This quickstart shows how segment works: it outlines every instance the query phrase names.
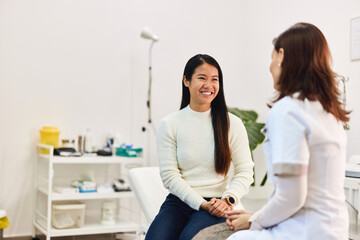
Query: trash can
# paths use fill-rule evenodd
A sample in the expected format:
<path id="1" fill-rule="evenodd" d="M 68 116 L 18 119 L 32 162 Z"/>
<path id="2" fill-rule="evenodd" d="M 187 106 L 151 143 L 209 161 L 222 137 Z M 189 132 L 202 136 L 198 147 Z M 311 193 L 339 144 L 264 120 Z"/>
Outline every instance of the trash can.
<path id="1" fill-rule="evenodd" d="M 46 126 L 41 129 L 40 130 L 40 143 L 53 146 L 55 148 L 57 148 L 59 143 L 59 137 L 60 131 L 56 128 L 58 127 L 50 127 Z M 47 149 L 41 149 L 41 154 L 49 154 L 49 150 Z"/>

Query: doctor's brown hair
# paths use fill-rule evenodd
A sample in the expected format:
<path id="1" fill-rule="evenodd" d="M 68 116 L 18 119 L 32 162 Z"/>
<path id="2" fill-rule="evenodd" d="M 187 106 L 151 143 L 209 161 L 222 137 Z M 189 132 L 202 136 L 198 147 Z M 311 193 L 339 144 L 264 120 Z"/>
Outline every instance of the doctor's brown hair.
<path id="1" fill-rule="evenodd" d="M 211 103 L 211 114 L 213 130 L 214 134 L 215 152 L 215 169 L 217 173 L 224 175 L 228 173 L 230 167 L 231 159 L 231 155 L 228 138 L 229 132 L 229 120 L 227 108 L 224 95 L 223 86 L 223 78 L 222 71 L 217 61 L 212 57 L 208 55 L 204 54 L 198 54 L 189 59 L 185 67 L 183 75 L 187 81 L 191 81 L 192 76 L 195 72 L 196 68 L 206 63 L 213 66 L 218 69 L 219 85 L 219 91 L 217 95 Z M 182 99 L 180 109 L 185 108 L 190 102 L 190 95 L 189 88 L 182 83 Z"/>
<path id="2" fill-rule="evenodd" d="M 273 41 L 274 48 L 278 53 L 280 48 L 284 49 L 284 57 L 281 66 L 282 70 L 278 83 L 278 87 L 279 95 L 275 102 L 286 96 L 299 92 L 300 94 L 298 98 L 302 100 L 306 98 L 311 101 L 318 100 L 322 105 L 325 111 L 333 114 L 336 119 L 346 122 L 350 121 L 348 116 L 349 112 L 343 109 L 339 98 L 340 94 L 337 86 L 336 75 L 331 68 L 331 54 L 326 39 L 320 30 L 314 25 L 307 23 L 297 23 L 281 34 Z"/>

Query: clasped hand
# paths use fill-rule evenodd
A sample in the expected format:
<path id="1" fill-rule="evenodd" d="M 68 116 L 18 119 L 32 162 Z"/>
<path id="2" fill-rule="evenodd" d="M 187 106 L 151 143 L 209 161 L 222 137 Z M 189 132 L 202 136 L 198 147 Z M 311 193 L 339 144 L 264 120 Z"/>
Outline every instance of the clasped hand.
<path id="1" fill-rule="evenodd" d="M 230 230 L 236 231 L 240 230 L 249 229 L 251 224 L 249 221 L 250 217 L 254 214 L 251 212 L 247 211 L 243 209 L 232 209 L 234 208 L 225 201 L 226 200 L 213 198 L 208 202 L 203 202 L 201 206 L 201 209 L 208 211 L 211 215 L 218 217 L 226 217 L 226 223 L 228 226 Z"/>
<path id="2" fill-rule="evenodd" d="M 232 210 L 234 209 L 231 210 L 226 212 L 226 219 L 227 217 L 226 223 L 228 226 L 230 230 L 236 231 L 240 230 L 249 229 L 251 224 L 250 222 L 249 224 L 249 220 L 253 213 L 242 209 L 238 210 L 240 209 Z"/>
<path id="3" fill-rule="evenodd" d="M 212 198 L 210 201 L 202 203 L 201 208 L 202 209 L 209 212 L 212 215 L 218 217 L 226 217 L 226 212 L 232 209 L 232 205 L 231 207 L 226 201 L 222 199 Z"/>

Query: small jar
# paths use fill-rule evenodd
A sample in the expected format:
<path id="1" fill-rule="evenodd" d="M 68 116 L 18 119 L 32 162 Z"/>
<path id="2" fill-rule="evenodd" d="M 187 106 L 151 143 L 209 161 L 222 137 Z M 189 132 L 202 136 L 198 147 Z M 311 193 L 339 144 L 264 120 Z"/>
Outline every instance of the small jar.
<path id="1" fill-rule="evenodd" d="M 62 139 L 62 147 L 65 148 L 75 148 L 75 139 Z"/>
<path id="2" fill-rule="evenodd" d="M 104 201 L 102 205 L 101 219 L 101 223 L 105 225 L 109 225 L 117 223 L 116 222 L 116 203 L 113 201 Z"/>

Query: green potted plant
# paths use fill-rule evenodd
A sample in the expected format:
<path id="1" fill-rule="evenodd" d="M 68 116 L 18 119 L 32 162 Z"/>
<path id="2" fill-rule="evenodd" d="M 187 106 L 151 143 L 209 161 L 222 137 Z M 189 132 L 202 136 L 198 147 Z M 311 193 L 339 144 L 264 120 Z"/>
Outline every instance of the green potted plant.
<path id="1" fill-rule="evenodd" d="M 249 110 L 243 110 L 236 108 L 228 108 L 228 112 L 229 112 L 240 118 L 243 122 L 247 132 L 249 141 L 249 145 L 252 157 L 253 159 L 253 156 L 252 151 L 256 149 L 257 146 L 263 142 L 265 137 L 263 133 L 261 131 L 265 124 L 263 123 L 256 122 L 258 115 L 255 111 Z M 266 182 L 267 178 L 267 174 L 266 173 L 260 184 L 260 186 L 264 186 Z M 252 185 L 250 186 L 256 186 L 255 179 L 255 167 L 254 170 L 254 181 Z"/>

